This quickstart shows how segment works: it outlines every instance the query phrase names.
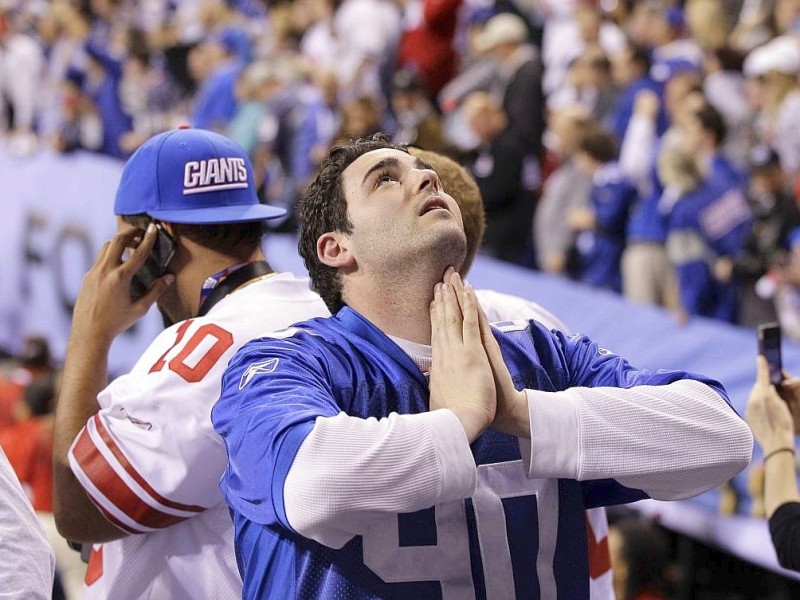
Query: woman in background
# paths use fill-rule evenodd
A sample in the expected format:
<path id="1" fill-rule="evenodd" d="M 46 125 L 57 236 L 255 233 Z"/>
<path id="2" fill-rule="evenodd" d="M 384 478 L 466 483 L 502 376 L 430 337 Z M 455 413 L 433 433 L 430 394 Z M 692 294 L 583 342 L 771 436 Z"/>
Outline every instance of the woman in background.
<path id="1" fill-rule="evenodd" d="M 767 362 L 763 356 L 757 356 L 757 379 L 751 391 L 746 411 L 746 419 L 763 451 L 764 483 L 764 502 L 773 544 L 780 564 L 785 568 L 800 571 L 800 493 L 798 493 L 794 443 L 800 399 L 800 379 L 784 372 L 784 378 L 780 385 L 780 390 L 770 383 Z"/>

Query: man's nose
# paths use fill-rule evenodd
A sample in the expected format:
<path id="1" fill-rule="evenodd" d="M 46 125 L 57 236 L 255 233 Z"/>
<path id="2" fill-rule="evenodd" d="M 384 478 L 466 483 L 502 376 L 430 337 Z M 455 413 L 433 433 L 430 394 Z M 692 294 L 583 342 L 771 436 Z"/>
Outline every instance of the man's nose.
<path id="1" fill-rule="evenodd" d="M 417 170 L 419 178 L 418 183 L 418 192 L 424 191 L 427 187 L 432 191 L 441 191 L 441 183 L 437 173 L 431 169 L 419 169 Z"/>

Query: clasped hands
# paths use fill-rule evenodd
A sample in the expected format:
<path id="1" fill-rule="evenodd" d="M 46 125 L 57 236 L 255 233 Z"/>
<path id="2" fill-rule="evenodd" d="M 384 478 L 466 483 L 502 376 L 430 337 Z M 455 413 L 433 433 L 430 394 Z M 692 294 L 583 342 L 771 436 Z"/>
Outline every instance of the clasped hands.
<path id="1" fill-rule="evenodd" d="M 471 444 L 488 426 L 521 437 L 530 437 L 530 430 L 526 392 L 516 390 L 497 341 L 472 287 L 464 284 L 460 276 L 450 267 L 444 274 L 443 281 L 436 284 L 430 310 L 431 326 L 432 364 L 430 372 L 430 409 L 448 408 L 459 418 Z"/>

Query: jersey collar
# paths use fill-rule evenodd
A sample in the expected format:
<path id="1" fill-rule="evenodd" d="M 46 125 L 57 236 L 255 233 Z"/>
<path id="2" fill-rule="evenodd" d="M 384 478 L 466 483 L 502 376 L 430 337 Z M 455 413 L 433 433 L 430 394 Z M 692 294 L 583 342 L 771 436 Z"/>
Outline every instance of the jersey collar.
<path id="1" fill-rule="evenodd" d="M 427 386 L 427 382 L 423 373 L 405 351 L 383 332 L 364 317 L 349 307 L 344 305 L 333 317 L 343 328 L 368 341 L 383 351 L 399 364 L 422 385 Z"/>

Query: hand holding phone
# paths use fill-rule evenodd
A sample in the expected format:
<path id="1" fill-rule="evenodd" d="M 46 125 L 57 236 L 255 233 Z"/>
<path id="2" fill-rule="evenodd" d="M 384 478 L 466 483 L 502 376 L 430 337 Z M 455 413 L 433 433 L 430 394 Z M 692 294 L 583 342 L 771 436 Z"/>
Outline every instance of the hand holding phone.
<path id="1" fill-rule="evenodd" d="M 154 281 L 165 274 L 175 254 L 176 248 L 176 241 L 160 224 L 156 222 L 157 237 L 152 249 L 141 268 L 133 276 L 130 288 L 130 296 L 133 301 L 137 300 L 146 294 Z"/>
<path id="2" fill-rule="evenodd" d="M 774 386 L 779 386 L 783 379 L 783 373 L 781 347 L 781 331 L 780 326 L 776 323 L 763 324 L 758 326 L 759 353 L 767 359 L 770 381 Z"/>

